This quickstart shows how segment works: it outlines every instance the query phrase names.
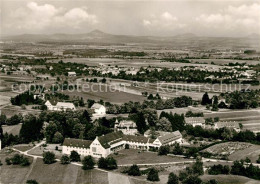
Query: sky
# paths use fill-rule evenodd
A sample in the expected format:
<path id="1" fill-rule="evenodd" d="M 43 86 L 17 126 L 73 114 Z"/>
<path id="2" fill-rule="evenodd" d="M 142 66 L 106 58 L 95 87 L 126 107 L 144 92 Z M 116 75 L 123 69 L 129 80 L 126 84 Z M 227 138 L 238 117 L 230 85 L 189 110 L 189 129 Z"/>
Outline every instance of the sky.
<path id="1" fill-rule="evenodd" d="M 86 33 L 96 29 L 112 34 L 129 35 L 160 36 L 172 36 L 180 34 L 191 33 L 201 36 L 247 36 L 254 33 L 260 33 L 260 0 L 165 0 L 73 0 L 0 0 L 0 30 L 1 34 L 6 35 L 32 34 L 75 33 Z"/>

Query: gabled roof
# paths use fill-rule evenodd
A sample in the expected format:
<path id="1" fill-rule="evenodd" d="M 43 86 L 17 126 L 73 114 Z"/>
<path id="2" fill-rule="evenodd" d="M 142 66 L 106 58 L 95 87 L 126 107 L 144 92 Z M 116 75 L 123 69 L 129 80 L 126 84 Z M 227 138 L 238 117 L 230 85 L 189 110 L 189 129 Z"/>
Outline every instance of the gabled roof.
<path id="1" fill-rule="evenodd" d="M 202 117 L 185 117 L 185 122 L 189 124 L 196 123 L 205 123 L 205 119 Z"/>
<path id="2" fill-rule="evenodd" d="M 102 107 L 103 106 L 104 108 L 104 106 L 98 103 L 94 103 L 91 107 L 91 109 L 98 109 Z"/>
<path id="3" fill-rule="evenodd" d="M 239 129 L 240 127 L 239 128 L 239 123 L 235 121 L 231 121 L 225 122 L 221 121 L 216 123 L 217 124 L 217 128 L 221 128 L 225 127 L 230 128 L 235 128 Z"/>
<path id="4" fill-rule="evenodd" d="M 45 104 L 49 101 L 51 104 L 52 105 L 54 106 L 59 102 L 55 99 L 49 99 L 51 100 L 47 100 Z"/>
<path id="5" fill-rule="evenodd" d="M 168 134 L 163 135 L 165 136 L 160 136 L 158 137 L 159 141 L 163 144 L 165 144 L 169 142 L 171 142 L 180 138 L 182 138 L 182 134 L 178 131 L 173 132 Z"/>
<path id="6" fill-rule="evenodd" d="M 128 141 L 142 143 L 147 143 L 149 139 L 146 137 L 142 136 L 128 135 L 124 135 L 123 138 L 123 140 Z"/>
<path id="7" fill-rule="evenodd" d="M 70 138 L 65 138 L 63 144 L 65 146 L 77 147 L 84 148 L 89 148 L 91 144 L 93 141 L 89 140 L 78 139 Z"/>
<path id="8" fill-rule="evenodd" d="M 102 146 L 106 149 L 110 147 L 111 144 L 118 142 L 122 140 L 123 134 L 120 130 L 119 132 L 114 132 L 98 137 L 98 140 Z"/>
<path id="9" fill-rule="evenodd" d="M 72 108 L 70 109 L 75 108 L 74 104 L 73 103 L 63 102 L 58 102 L 56 106 L 59 107 L 61 107 Z"/>
<path id="10" fill-rule="evenodd" d="M 117 127 L 123 127 L 127 126 L 132 127 L 137 127 L 135 122 L 130 120 L 123 120 L 119 122 L 119 126 Z"/>

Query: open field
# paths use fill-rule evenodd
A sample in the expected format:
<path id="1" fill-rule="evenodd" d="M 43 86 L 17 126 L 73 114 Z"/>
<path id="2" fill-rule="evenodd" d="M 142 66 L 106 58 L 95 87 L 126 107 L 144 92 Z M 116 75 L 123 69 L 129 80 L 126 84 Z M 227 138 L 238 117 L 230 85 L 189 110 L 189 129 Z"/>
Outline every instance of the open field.
<path id="1" fill-rule="evenodd" d="M 168 62 L 162 62 L 161 60 L 151 59 L 127 59 L 107 58 L 64 58 L 66 59 L 62 59 L 65 63 L 67 62 L 76 63 L 85 64 L 89 66 L 97 66 L 100 64 L 102 64 L 114 66 L 116 65 L 120 67 L 133 67 L 137 68 L 144 67 L 148 67 L 149 65 L 155 67 L 163 67 L 161 66 L 168 68 L 178 67 L 187 66 L 205 66 L 217 68 L 224 68 L 221 66 L 209 64 L 202 64 L 188 63 Z M 61 60 L 59 59 L 57 60 L 48 60 L 48 62 L 57 62 Z"/>
<path id="2" fill-rule="evenodd" d="M 259 61 L 253 60 L 241 60 L 225 59 L 188 59 L 193 63 L 197 63 L 195 62 L 204 63 L 211 64 L 211 62 L 213 62 L 218 65 L 224 65 L 230 63 L 245 63 L 249 65 L 255 65 L 259 64 Z"/>
<path id="3" fill-rule="evenodd" d="M 130 149 L 125 149 L 118 152 L 118 155 L 113 155 L 113 156 L 117 161 L 118 165 L 131 164 L 144 164 L 163 163 L 172 162 L 189 161 L 193 159 L 186 159 L 178 157 L 168 156 L 158 156 L 157 153 L 151 152 L 142 152 L 138 153 L 138 150 Z"/>
<path id="4" fill-rule="evenodd" d="M 15 135 L 19 135 L 19 134 L 22 124 L 20 124 L 16 125 L 6 126 L 7 125 L 2 126 L 3 130 L 3 133 L 6 133 Z"/>
<path id="5" fill-rule="evenodd" d="M 222 143 L 214 145 L 204 150 L 205 151 L 215 154 L 222 155 L 227 155 L 229 160 L 235 161 L 236 160 L 245 159 L 247 156 L 252 162 L 256 163 L 256 159 L 257 161 L 259 154 L 260 156 L 260 145 L 254 145 L 249 143 L 235 142 L 228 142 L 226 143 Z"/>
<path id="6" fill-rule="evenodd" d="M 146 98 L 140 95 L 129 93 L 126 92 L 113 89 L 111 90 L 109 86 L 93 84 L 89 84 L 89 88 L 83 91 L 83 90 L 80 92 L 75 90 L 74 92 L 64 91 L 63 93 L 68 95 L 72 97 L 79 96 L 79 97 L 83 97 L 84 100 L 91 99 L 98 101 L 101 99 L 106 102 L 117 103 L 115 104 L 120 104 L 131 101 L 137 102 L 135 101 L 142 101 L 146 99 Z"/>
<path id="7" fill-rule="evenodd" d="M 253 110 L 229 110 L 225 112 L 220 112 L 204 113 L 204 117 L 206 118 L 215 117 L 219 117 L 221 121 L 236 121 L 242 124 L 244 130 L 247 129 L 255 132 L 259 132 L 260 130 L 260 111 L 259 109 L 255 109 Z"/>
<path id="8" fill-rule="evenodd" d="M 213 179 L 217 180 L 219 184 L 243 184 L 247 183 L 254 184 L 259 184 L 259 181 L 242 176 L 232 175 L 204 175 L 200 177 L 203 181 L 208 181 L 212 179 Z"/>

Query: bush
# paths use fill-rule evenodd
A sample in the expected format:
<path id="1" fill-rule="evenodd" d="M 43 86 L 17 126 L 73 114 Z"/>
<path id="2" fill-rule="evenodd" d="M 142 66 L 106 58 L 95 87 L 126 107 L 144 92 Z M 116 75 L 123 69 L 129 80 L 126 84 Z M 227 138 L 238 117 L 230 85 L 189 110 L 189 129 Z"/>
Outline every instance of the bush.
<path id="1" fill-rule="evenodd" d="M 229 166 L 225 165 L 226 166 L 223 166 L 220 164 L 216 165 L 213 165 L 213 166 L 209 168 L 208 173 L 208 174 L 212 175 L 225 174 L 229 174 L 230 170 Z"/>
<path id="2" fill-rule="evenodd" d="M 55 154 L 51 152 L 44 152 L 43 155 L 43 162 L 46 164 L 51 164 L 55 162 Z"/>
<path id="3" fill-rule="evenodd" d="M 94 160 L 92 156 L 88 156 L 84 157 L 84 159 L 82 161 L 83 166 L 82 167 L 83 170 L 93 169 L 95 164 Z"/>
<path id="4" fill-rule="evenodd" d="M 25 157 L 24 156 L 21 160 L 20 165 L 23 166 L 29 166 L 30 164 L 29 159 Z"/>
<path id="5" fill-rule="evenodd" d="M 73 162 L 80 162 L 81 161 L 80 156 L 78 153 L 79 152 L 77 152 L 73 150 L 74 151 L 71 151 L 70 157 L 70 161 Z"/>
<path id="6" fill-rule="evenodd" d="M 107 162 L 105 158 L 103 157 L 102 157 L 98 160 L 98 164 L 97 162 L 98 166 L 98 168 L 101 168 L 106 169 L 107 167 Z"/>
<path id="7" fill-rule="evenodd" d="M 65 164 L 63 165 L 68 164 L 70 163 L 70 159 L 67 155 L 63 155 L 61 158 L 61 164 Z"/>
<path id="8" fill-rule="evenodd" d="M 37 184 L 39 183 L 35 180 L 28 180 L 27 179 L 26 184 Z"/>
<path id="9" fill-rule="evenodd" d="M 129 144 L 125 144 L 125 149 L 129 149 Z"/>
<path id="10" fill-rule="evenodd" d="M 170 173 L 168 177 L 168 181 L 167 184 L 178 184 L 179 183 L 178 178 L 174 173 Z"/>
<path id="11" fill-rule="evenodd" d="M 5 160 L 5 161 L 7 165 L 11 165 L 12 164 L 11 159 L 7 157 Z"/>
<path id="12" fill-rule="evenodd" d="M 19 165 L 20 164 L 23 157 L 21 156 L 23 155 L 15 154 L 11 159 L 12 164 L 15 165 Z"/>
<path id="13" fill-rule="evenodd" d="M 148 174 L 147 179 L 147 180 L 152 181 L 159 181 L 160 180 L 158 175 L 158 171 L 156 169 L 152 168 L 151 168 Z"/>
<path id="14" fill-rule="evenodd" d="M 162 146 L 159 148 L 158 155 L 165 155 L 169 154 L 170 150 L 170 147 L 168 146 Z"/>
<path id="15" fill-rule="evenodd" d="M 135 176 L 140 176 L 141 174 L 141 173 L 138 166 L 134 164 L 134 165 L 131 166 L 128 171 L 128 175 Z"/>

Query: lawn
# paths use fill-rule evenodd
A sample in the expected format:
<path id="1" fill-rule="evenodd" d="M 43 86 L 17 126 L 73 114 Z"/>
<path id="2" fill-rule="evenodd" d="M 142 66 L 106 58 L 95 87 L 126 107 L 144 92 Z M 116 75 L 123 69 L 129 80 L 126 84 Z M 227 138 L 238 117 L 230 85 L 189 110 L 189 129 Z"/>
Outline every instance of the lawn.
<path id="1" fill-rule="evenodd" d="M 200 177 L 203 181 L 208 181 L 212 179 L 213 179 L 217 180 L 219 184 L 243 184 L 247 183 L 254 184 L 259 184 L 259 181 L 248 178 L 243 176 L 231 175 L 204 175 Z"/>
<path id="2" fill-rule="evenodd" d="M 6 133 L 15 135 L 19 135 L 19 134 L 22 124 L 16 124 L 18 125 L 6 126 L 2 126 L 3 130 L 3 133 Z"/>
<path id="3" fill-rule="evenodd" d="M 193 160 L 191 159 L 186 159 L 178 157 L 168 156 L 158 156 L 157 153 L 153 152 L 142 152 L 138 153 L 138 150 L 130 149 L 125 149 L 118 152 L 118 155 L 112 155 L 117 161 L 118 165 L 131 164 L 150 164 L 174 162 L 186 161 Z"/>
<path id="4" fill-rule="evenodd" d="M 63 165 L 58 162 L 48 165 L 43 163 L 42 159 L 37 159 L 37 160 L 31 173 L 28 178 L 29 179 L 35 179 L 40 183 L 61 183 L 65 184 L 78 183 L 95 183 L 104 184 L 108 183 L 108 177 L 106 172 L 104 172 L 96 170 L 85 171 L 81 169 L 81 167 L 70 164 L 68 165 Z"/>

